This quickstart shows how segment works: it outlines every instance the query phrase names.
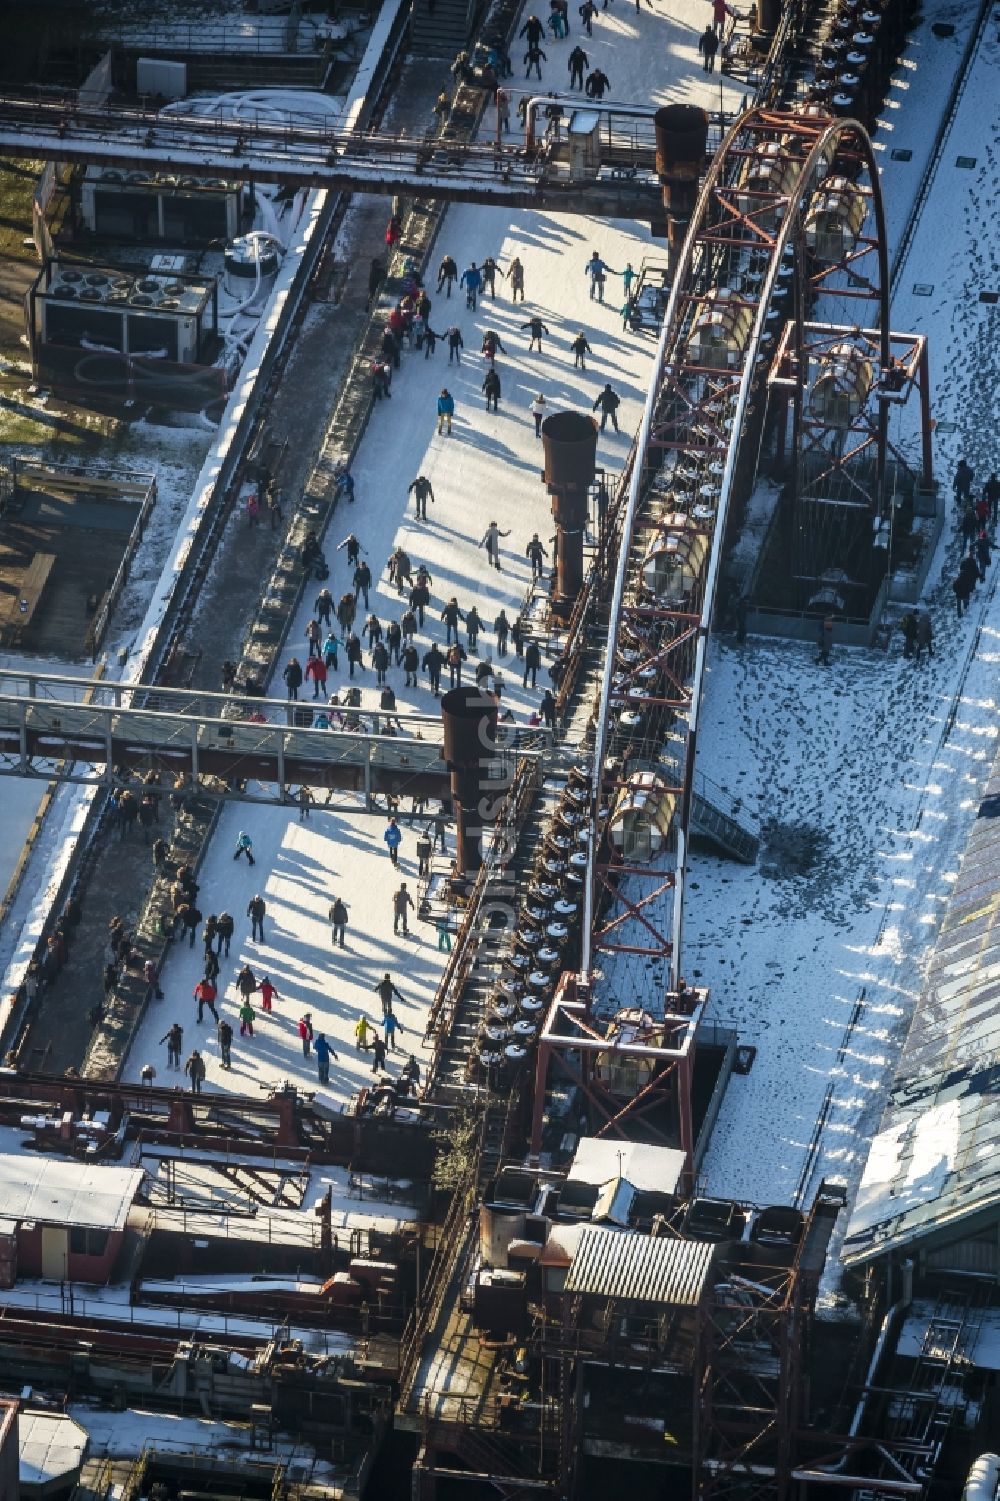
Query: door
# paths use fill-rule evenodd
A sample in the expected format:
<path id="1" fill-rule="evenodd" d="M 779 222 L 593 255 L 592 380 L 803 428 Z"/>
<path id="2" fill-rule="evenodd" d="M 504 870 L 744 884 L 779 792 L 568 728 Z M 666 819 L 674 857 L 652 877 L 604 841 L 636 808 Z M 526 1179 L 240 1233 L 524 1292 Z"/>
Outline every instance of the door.
<path id="1" fill-rule="evenodd" d="M 68 1231 L 61 1227 L 42 1226 L 42 1278 L 50 1280 L 67 1280 L 68 1247 Z"/>

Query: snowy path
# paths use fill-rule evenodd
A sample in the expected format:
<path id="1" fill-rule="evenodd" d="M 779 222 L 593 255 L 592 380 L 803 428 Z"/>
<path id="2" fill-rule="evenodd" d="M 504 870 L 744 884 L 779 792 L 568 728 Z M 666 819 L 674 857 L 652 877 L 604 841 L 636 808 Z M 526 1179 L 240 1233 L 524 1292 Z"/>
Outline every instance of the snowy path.
<path id="1" fill-rule="evenodd" d="M 505 292 L 467 312 L 463 297 L 438 297 L 431 277 L 431 326 L 440 333 L 457 321 L 466 342 L 461 366 L 449 365 L 447 348 L 440 344 L 431 359 L 405 351 L 388 400 L 375 411 L 353 468 L 358 500 L 339 515 L 325 543 L 335 600 L 350 584 L 350 571 L 337 545 L 352 528 L 367 549 L 375 583 L 370 605 L 384 624 L 402 611 L 384 571 L 396 542 L 431 572 L 433 601 L 418 647 L 444 639 L 440 607 L 454 593 L 463 610 L 474 602 L 490 627 L 501 607 L 514 619 L 531 581 L 523 549 L 536 529 L 547 544 L 553 529 L 529 404 L 540 390 L 551 409 L 589 407 L 608 379 L 621 396 L 620 435 L 602 434 L 597 462 L 618 473 L 639 418 L 651 367 L 652 340 L 621 332 L 621 280 L 609 278 L 606 307 L 590 300 L 585 265 L 594 247 L 615 270 L 664 253 L 641 226 L 547 215 L 458 206 L 447 213 L 432 260 L 451 252 L 461 268 L 492 253 L 504 270 L 515 254 L 524 264 L 527 301 L 514 306 Z M 372 1078 L 369 1058 L 353 1051 L 353 1027 L 362 1010 L 374 1021 L 381 1011 L 372 987 L 388 968 L 406 1000 L 396 1008 L 404 1030 L 397 1059 L 416 1046 L 442 965 L 433 928 L 413 920 L 410 939 L 393 938 L 390 897 L 401 877 L 416 891 L 415 835 L 405 828 L 399 876 L 391 870 L 382 841 L 383 818 L 317 811 L 301 826 L 295 811 L 226 807 L 201 874 L 203 914 L 228 909 L 237 920 L 237 941 L 222 977 L 225 1014 L 236 1019 L 235 975 L 246 959 L 277 986 L 280 998 L 252 1041 L 235 1038 L 232 1073 L 221 1071 L 212 1026 L 197 1028 L 191 992 L 201 974 L 200 949 L 174 948 L 162 981 L 168 999 L 152 1006 L 131 1050 L 125 1077 L 135 1080 L 148 1060 L 165 1076 L 165 1051 L 159 1041 L 175 1017 L 185 1026 L 185 1047 L 206 1045 L 209 1088 L 249 1091 L 287 1077 L 315 1087 L 315 1061 L 304 1062 L 295 1028 L 306 1008 L 341 1056 L 331 1065 L 330 1091 L 342 1100 Z M 652 11 L 601 14 L 593 36 L 548 44 L 543 87 L 565 87 L 567 54 L 581 39 L 592 65 L 604 67 L 619 102 L 660 103 L 681 98 L 718 108 L 721 89 L 731 110 L 740 102 L 740 86 L 702 72 L 696 56 L 697 30 L 685 16 L 691 6 L 672 0 Z M 499 416 L 484 413 L 481 338 L 486 327 L 495 327 L 508 353 L 496 361 L 503 391 Z M 351 906 L 347 951 L 332 951 L 326 911 L 337 893 Z M 427 525 L 415 521 L 405 492 L 421 471 L 432 480 L 435 496 Z M 264 946 L 247 943 L 246 903 L 260 889 L 270 908 Z M 478 542 L 492 518 L 512 534 L 502 550 L 502 573 L 490 569 Z M 512 667 L 506 675 L 505 698 L 521 723 L 541 696 L 544 668 L 537 693 L 526 692 Z M 435 712 L 425 676 L 415 694 L 404 692 L 401 669 L 389 673 L 400 707 Z M 446 383 L 457 406 L 454 436 L 436 436 L 435 402 Z M 254 873 L 231 859 L 239 829 L 245 826 L 253 833 L 258 864 Z M 536 313 L 552 332 L 541 355 L 527 353 L 528 334 L 517 326 Z M 290 630 L 287 653 L 305 661 L 305 627 L 312 613 L 311 596 Z M 569 342 L 582 329 L 594 349 L 586 373 L 574 371 Z M 379 701 L 370 667 L 358 680 L 367 707 Z M 480 638 L 480 654 L 493 654 L 492 630 Z M 280 677 L 270 692 L 284 696 Z"/>
<path id="2" fill-rule="evenodd" d="M 957 621 L 951 585 L 960 553 L 951 515 L 950 480 L 959 455 L 968 454 L 978 487 L 1000 462 L 995 443 L 994 393 L 999 373 L 993 306 L 977 301 L 980 287 L 997 288 L 996 85 L 1000 46 L 988 33 L 980 45 L 923 215 L 900 274 L 891 326 L 929 334 L 938 433 L 934 459 L 949 513 L 925 599 L 934 621 L 936 656 L 920 667 L 902 658 L 898 633 L 886 654 L 837 649 L 831 670 L 815 665 L 815 651 L 785 643 L 714 644 L 698 766 L 775 828 L 760 865 L 750 872 L 698 855 L 693 858 L 683 963 L 712 987 L 712 1016 L 736 1023 L 742 1041 L 760 1049 L 749 1077 L 732 1079 L 703 1169 L 709 1192 L 786 1203 L 796 1191 L 827 1094 L 830 1110 L 807 1181 L 805 1201 L 823 1174 L 842 1176 L 855 1188 L 943 909 L 996 746 L 1000 609 L 995 561 L 965 620 Z M 976 170 L 954 171 L 957 154 L 977 158 Z"/>

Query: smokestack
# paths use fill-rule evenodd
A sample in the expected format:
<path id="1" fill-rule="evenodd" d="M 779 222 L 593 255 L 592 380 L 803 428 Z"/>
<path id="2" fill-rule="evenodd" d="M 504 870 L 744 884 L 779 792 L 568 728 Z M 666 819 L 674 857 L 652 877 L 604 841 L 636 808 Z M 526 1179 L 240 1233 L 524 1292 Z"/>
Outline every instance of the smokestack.
<path id="1" fill-rule="evenodd" d="M 498 792 L 491 775 L 496 751 L 495 743 L 498 707 L 496 696 L 473 687 L 463 686 L 451 690 L 442 697 L 441 710 L 444 739 L 444 755 L 451 777 L 451 793 L 456 819 L 457 867 L 461 874 L 474 874 L 482 866 L 484 829 L 480 803 L 491 805 Z"/>
<path id="2" fill-rule="evenodd" d="M 552 497 L 552 512 L 556 525 L 556 583 L 553 607 L 558 613 L 569 614 L 583 584 L 583 542 L 588 513 L 588 491 L 594 480 L 598 429 L 592 416 L 574 412 L 553 413 L 542 424 L 544 463 L 543 479 Z"/>
<path id="3" fill-rule="evenodd" d="M 708 116 L 704 109 L 693 105 L 673 104 L 658 109 L 654 118 L 656 145 L 656 168 L 662 188 L 663 203 L 667 211 L 668 263 L 673 274 L 694 211 L 707 152 Z"/>

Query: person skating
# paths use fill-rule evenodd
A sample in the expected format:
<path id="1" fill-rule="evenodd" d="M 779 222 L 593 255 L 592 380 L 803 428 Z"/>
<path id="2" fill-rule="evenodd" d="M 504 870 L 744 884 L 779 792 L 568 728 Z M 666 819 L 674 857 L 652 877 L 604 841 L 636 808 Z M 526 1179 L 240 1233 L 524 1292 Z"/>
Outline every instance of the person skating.
<path id="1" fill-rule="evenodd" d="M 190 948 L 194 947 L 196 932 L 199 925 L 202 921 L 203 915 L 193 902 L 185 904 L 177 913 L 182 916 L 183 929 L 186 929 Z"/>
<path id="2" fill-rule="evenodd" d="M 467 658 L 467 653 L 457 640 L 447 648 L 446 661 L 449 671 L 450 688 L 461 687 L 462 683 L 462 664 Z"/>
<path id="3" fill-rule="evenodd" d="M 510 536 L 510 531 L 501 531 L 496 521 L 492 520 L 489 524 L 479 545 L 487 551 L 488 561 L 496 570 L 500 572 L 500 555 L 499 540 Z"/>
<path id="4" fill-rule="evenodd" d="M 615 433 L 619 432 L 616 413 L 620 403 L 620 398 L 614 391 L 610 383 L 607 383 L 593 403 L 592 410 L 601 409 L 601 430 L 604 430 L 609 416 Z"/>
<path id="5" fill-rule="evenodd" d="M 526 329 L 530 330 L 529 353 L 537 342 L 538 353 L 542 353 L 541 335 L 549 336 L 549 330 L 540 317 L 534 316 L 519 327 L 522 331 Z"/>
<path id="6" fill-rule="evenodd" d="M 412 587 L 412 581 L 411 564 L 409 556 L 402 546 L 397 546 L 390 555 L 387 561 L 387 568 L 390 583 L 394 584 L 398 594 L 402 594 L 404 583 Z"/>
<path id="7" fill-rule="evenodd" d="M 331 628 L 334 611 L 334 601 L 329 589 L 325 586 L 318 594 L 314 603 L 315 618 L 328 630 Z"/>
<path id="8" fill-rule="evenodd" d="M 233 856 L 233 860 L 237 860 L 244 854 L 250 867 L 256 865 L 252 850 L 253 844 L 251 836 L 245 831 L 239 832 L 236 849 Z M 219 920 L 220 932 L 222 928 L 222 916 Z M 228 955 L 228 941 L 225 948 Z"/>
<path id="9" fill-rule="evenodd" d="M 605 280 L 607 274 L 615 274 L 595 250 L 586 265 L 586 272 L 590 279 L 590 299 L 594 301 L 595 297 L 603 304 Z"/>
<path id="10" fill-rule="evenodd" d="M 430 864 L 432 852 L 432 843 L 429 833 L 425 830 L 418 835 L 416 846 L 416 851 L 418 862 L 418 877 L 429 878 L 430 874 Z"/>
<path id="11" fill-rule="evenodd" d="M 350 632 L 356 617 L 357 608 L 353 590 L 347 590 L 341 597 L 337 606 L 337 619 L 341 629 L 342 638 L 346 643 L 346 638 Z"/>
<path id="12" fill-rule="evenodd" d="M 425 611 L 430 602 L 430 592 L 426 578 L 419 572 L 417 578 L 409 595 L 409 602 L 411 610 L 416 614 L 420 628 L 423 628 L 425 617 Z"/>
<path id="13" fill-rule="evenodd" d="M 353 585 L 356 605 L 359 595 L 363 594 L 365 611 L 369 610 L 369 592 L 372 582 L 371 570 L 367 561 L 361 559 L 355 568 L 353 576 Z"/>
<path id="14" fill-rule="evenodd" d="M 537 642 L 532 638 L 525 645 L 523 683 L 524 688 L 529 687 L 529 675 L 531 689 L 536 687 L 537 672 L 541 665 L 541 655 Z"/>
<path id="15" fill-rule="evenodd" d="M 409 935 L 407 912 L 415 906 L 404 880 L 393 896 L 394 935 L 398 935 L 401 925 L 404 937 Z"/>
<path id="16" fill-rule="evenodd" d="M 373 1055 L 372 1068 L 372 1073 L 377 1073 L 385 1069 L 386 1046 L 381 1038 L 375 1033 L 372 1040 L 372 1051 Z"/>
<path id="17" fill-rule="evenodd" d="M 402 234 L 402 226 L 400 217 L 395 214 L 390 216 L 385 232 L 385 242 L 390 251 L 400 242 Z"/>
<path id="18" fill-rule="evenodd" d="M 370 650 L 382 639 L 382 628 L 380 619 L 372 612 L 367 618 L 360 633 L 362 640 L 367 635 Z M 392 575 L 390 569 L 390 580 Z"/>
<path id="19" fill-rule="evenodd" d="M 305 634 L 309 658 L 321 655 L 321 646 L 322 632 L 319 622 L 314 618 L 307 623 Z"/>
<path id="20" fill-rule="evenodd" d="M 179 1023 L 174 1022 L 164 1037 L 160 1039 L 161 1044 L 166 1044 L 167 1049 L 168 1069 L 180 1069 L 180 1056 L 183 1044 L 183 1030 Z"/>
<path id="21" fill-rule="evenodd" d="M 276 988 L 266 974 L 256 988 L 260 992 L 262 999 L 261 1008 L 264 1013 L 271 1013 L 273 1009 L 273 1000 L 278 994 Z"/>
<path id="22" fill-rule="evenodd" d="M 447 298 L 451 297 L 453 284 L 458 278 L 458 270 L 456 262 L 450 255 L 445 255 L 441 261 L 438 272 L 437 291 L 439 295 L 445 285 L 447 289 Z"/>
<path id="23" fill-rule="evenodd" d="M 198 1004 L 197 1021 L 199 1025 L 203 1020 L 203 1014 L 205 1007 L 209 1009 L 217 1025 L 219 1019 L 215 1004 L 218 992 L 213 982 L 203 977 L 194 988 L 193 995 Z"/>
<path id="24" fill-rule="evenodd" d="M 460 282 L 466 289 L 467 309 L 476 310 L 478 295 L 482 285 L 482 276 L 475 262 L 472 262 L 461 275 Z"/>
<path id="25" fill-rule="evenodd" d="M 322 550 L 315 529 L 310 528 L 299 550 L 299 556 L 300 564 L 305 574 L 311 574 L 322 556 Z"/>
<path id="26" fill-rule="evenodd" d="M 464 622 L 465 616 L 458 606 L 457 598 L 453 596 L 448 601 L 441 613 L 441 619 L 446 625 L 446 645 L 450 645 L 453 639 L 457 642 L 458 638 L 458 627 L 460 621 Z"/>
<path id="27" fill-rule="evenodd" d="M 345 652 L 349 669 L 349 677 L 353 679 L 356 666 L 360 672 L 364 672 L 363 661 L 363 649 L 361 641 L 358 635 L 352 631 L 347 637 L 345 644 Z"/>
<path id="28" fill-rule="evenodd" d="M 387 624 L 385 636 L 386 647 L 395 666 L 400 666 L 402 645 L 402 633 L 400 623 L 396 621 L 391 621 Z"/>
<path id="29" fill-rule="evenodd" d="M 698 52 L 704 56 L 703 69 L 706 73 L 714 73 L 715 59 L 719 44 L 719 39 L 712 25 L 708 24 L 698 40 Z"/>
<path id="30" fill-rule="evenodd" d="M 495 282 L 498 271 L 497 262 L 493 256 L 488 256 L 480 268 L 483 289 L 489 292 L 491 299 L 495 299 Z"/>
<path id="31" fill-rule="evenodd" d="M 224 953 L 227 958 L 230 953 L 230 946 L 234 931 L 234 921 L 231 915 L 226 912 L 221 912 L 218 917 L 217 926 L 219 941 L 217 953 Z"/>
<path id="32" fill-rule="evenodd" d="M 419 475 L 408 487 L 408 494 L 413 494 L 415 499 L 415 512 L 417 519 L 427 520 L 426 506 L 428 499 L 433 503 L 435 499 L 431 482 L 423 475 Z"/>
<path id="33" fill-rule="evenodd" d="M 366 551 L 353 531 L 338 545 L 337 550 L 346 550 L 347 562 L 349 567 L 353 569 L 360 560 L 361 551 Z"/>
<path id="34" fill-rule="evenodd" d="M 247 914 L 251 919 L 252 926 L 251 941 L 264 941 L 264 917 L 266 913 L 266 903 L 259 893 L 253 896 L 248 905 Z"/>
<path id="35" fill-rule="evenodd" d="M 556 700 L 550 688 L 545 688 L 539 708 L 542 720 L 547 728 L 554 731 L 556 726 L 556 715 L 557 707 Z"/>
<path id="36" fill-rule="evenodd" d="M 437 410 L 438 422 L 437 431 L 440 436 L 447 424 L 447 434 L 452 435 L 452 425 L 455 407 L 454 399 L 447 388 L 443 388 L 437 400 Z"/>
<path id="37" fill-rule="evenodd" d="M 385 1016 L 383 1022 L 386 1046 L 388 1050 L 394 1050 L 396 1033 L 405 1030 L 394 1013 L 390 1010 Z"/>
<path id="38" fill-rule="evenodd" d="M 589 37 L 593 37 L 592 26 L 593 20 L 597 13 L 597 9 L 592 0 L 584 0 L 584 2 L 579 8 L 578 12 L 584 25 L 586 32 Z"/>
<path id="39" fill-rule="evenodd" d="M 217 1023 L 217 1036 L 219 1044 L 221 1063 L 222 1069 L 231 1070 L 231 1050 L 233 1038 L 233 1030 L 231 1024 L 224 1018 Z"/>
<path id="40" fill-rule="evenodd" d="M 984 488 L 984 497 L 987 502 L 990 523 L 995 526 L 1000 514 L 1000 478 L 994 471 L 990 476 Z"/>
<path id="41" fill-rule="evenodd" d="M 403 613 L 400 620 L 400 627 L 404 646 L 413 644 L 413 640 L 417 630 L 417 621 L 413 608 L 407 608 Z"/>
<path id="42" fill-rule="evenodd" d="M 329 1085 L 330 1058 L 338 1059 L 337 1055 L 330 1045 L 324 1033 L 320 1032 L 315 1038 L 314 1049 L 316 1055 L 319 1084 Z"/>
<path id="43" fill-rule="evenodd" d="M 538 44 L 544 35 L 544 28 L 538 17 L 533 14 L 527 18 L 518 35 L 518 39 L 526 38 L 529 46 Z"/>
<path id="44" fill-rule="evenodd" d="M 289 701 L 298 699 L 298 692 L 303 680 L 303 673 L 301 665 L 296 657 L 292 657 L 285 667 L 282 674 L 287 690 L 287 697 Z"/>
<path id="45" fill-rule="evenodd" d="M 392 865 L 398 868 L 398 853 L 402 837 L 402 833 L 394 816 L 390 821 L 383 834 L 383 840 L 386 845 Z"/>
<path id="46" fill-rule="evenodd" d="M 424 655 L 422 663 L 422 670 L 428 673 L 431 690 L 436 698 L 440 695 L 440 681 L 445 659 L 436 643 L 433 643 L 428 652 Z"/>
<path id="47" fill-rule="evenodd" d="M 405 679 L 404 688 L 417 687 L 417 673 L 420 663 L 418 651 L 411 641 L 402 649 L 401 664 L 405 673 Z"/>
<path id="48" fill-rule="evenodd" d="M 525 550 L 525 556 L 531 563 L 532 567 L 533 579 L 540 577 L 544 570 L 543 560 L 548 558 L 548 553 L 536 532 L 532 536 Z M 522 654 L 518 650 L 518 655 Z"/>
<path id="49" fill-rule="evenodd" d="M 245 1036 L 254 1037 L 255 1012 L 249 997 L 245 996 L 238 1010 L 238 1015 L 240 1022 L 240 1033 L 241 1037 Z"/>
<path id="50" fill-rule="evenodd" d="M 374 400 L 391 399 L 391 367 L 380 360 L 372 362 L 371 371 L 372 391 Z"/>
<path id="51" fill-rule="evenodd" d="M 501 394 L 501 384 L 499 376 L 495 369 L 491 368 L 487 372 L 481 386 L 486 398 L 486 407 L 487 413 L 491 408 L 498 413 L 498 404 Z"/>
<path id="52" fill-rule="evenodd" d="M 386 684 L 386 678 L 390 663 L 389 653 L 383 642 L 379 641 L 371 652 L 372 664 L 376 674 L 376 687 L 383 688 Z"/>
<path id="53" fill-rule="evenodd" d="M 469 652 L 477 652 L 479 633 L 486 628 L 474 604 L 466 613 L 465 621 L 467 633 Z"/>
<path id="54" fill-rule="evenodd" d="M 574 368 L 586 369 L 585 360 L 586 353 L 592 353 L 591 347 L 582 330 L 572 342 L 570 347 L 574 354 Z"/>
<path id="55" fill-rule="evenodd" d="M 449 364 L 454 360 L 457 364 L 461 365 L 461 350 L 464 346 L 461 331 L 457 325 L 452 325 L 445 331 L 449 349 Z"/>
<path id="56" fill-rule="evenodd" d="M 583 48 L 577 45 L 569 55 L 568 64 L 571 77 L 570 87 L 583 89 L 584 84 L 584 70 L 589 68 L 589 58 Z"/>
<path id="57" fill-rule="evenodd" d="M 447 915 L 441 915 L 436 920 L 436 929 L 438 940 L 438 951 L 451 952 L 452 944 Z"/>
<path id="58" fill-rule="evenodd" d="M 535 69 L 537 80 L 541 81 L 540 63 L 547 60 L 547 56 L 537 44 L 530 44 L 523 59 L 526 65 L 525 79 L 530 78 L 532 68 Z"/>
<path id="59" fill-rule="evenodd" d="M 610 81 L 604 72 L 599 68 L 591 72 L 586 80 L 585 92 L 588 98 L 602 100 L 605 92 L 610 88 Z"/>
<path id="60" fill-rule="evenodd" d="M 297 1029 L 302 1048 L 304 1058 L 309 1058 L 314 1035 L 311 1012 L 307 1012 L 300 1018 Z"/>
<path id="61" fill-rule="evenodd" d="M 338 670 L 339 641 L 332 630 L 323 641 L 323 660 L 328 673 Z"/>
<path id="62" fill-rule="evenodd" d="M 502 657 L 507 654 L 508 639 L 511 627 L 505 610 L 501 609 L 494 622 L 494 632 L 496 636 L 497 648 L 497 655 Z"/>
<path id="63" fill-rule="evenodd" d="M 202 1084 L 206 1075 L 206 1068 L 203 1058 L 198 1050 L 194 1049 L 185 1063 L 184 1068 L 185 1074 L 190 1077 L 192 1094 L 201 1094 Z"/>
<path id="64" fill-rule="evenodd" d="M 305 678 L 313 683 L 313 700 L 318 699 L 321 695 L 325 696 L 327 677 L 327 668 L 324 656 L 318 655 L 314 657 L 312 655 L 307 662 L 305 672 Z"/>
<path id="65" fill-rule="evenodd" d="M 505 275 L 511 282 L 512 301 L 515 302 L 519 300 L 524 301 L 524 270 L 523 265 L 519 257 L 515 256 L 512 261 Z"/>
<path id="66" fill-rule="evenodd" d="M 329 910 L 329 917 L 332 927 L 331 937 L 333 946 L 345 947 L 345 936 L 348 919 L 348 907 L 341 897 L 336 897 Z"/>
<path id="67" fill-rule="evenodd" d="M 368 1037 L 369 1032 L 372 1028 L 366 1016 L 363 1015 L 359 1017 L 354 1029 L 356 1040 L 356 1052 L 363 1052 L 367 1051 L 369 1046 Z"/>
<path id="68" fill-rule="evenodd" d="M 392 1009 L 392 1003 L 394 996 L 401 1004 L 405 1004 L 404 998 L 392 981 L 390 972 L 385 972 L 381 980 L 372 987 L 379 996 L 383 1017 Z"/>
<path id="69" fill-rule="evenodd" d="M 498 351 L 506 355 L 506 351 L 496 331 L 489 329 L 484 334 L 481 349 L 482 354 L 489 362 L 493 363 Z"/>

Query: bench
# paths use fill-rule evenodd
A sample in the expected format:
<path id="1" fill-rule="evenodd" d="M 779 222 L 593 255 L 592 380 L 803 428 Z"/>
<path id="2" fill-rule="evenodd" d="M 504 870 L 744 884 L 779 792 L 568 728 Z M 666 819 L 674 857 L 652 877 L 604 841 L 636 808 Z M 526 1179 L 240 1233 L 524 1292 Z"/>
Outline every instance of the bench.
<path id="1" fill-rule="evenodd" d="M 0 611 L 0 637 L 6 645 L 15 645 L 31 622 L 56 560 L 55 555 L 44 553 L 35 553 L 31 563 L 22 577 L 20 587 L 3 601 Z"/>

